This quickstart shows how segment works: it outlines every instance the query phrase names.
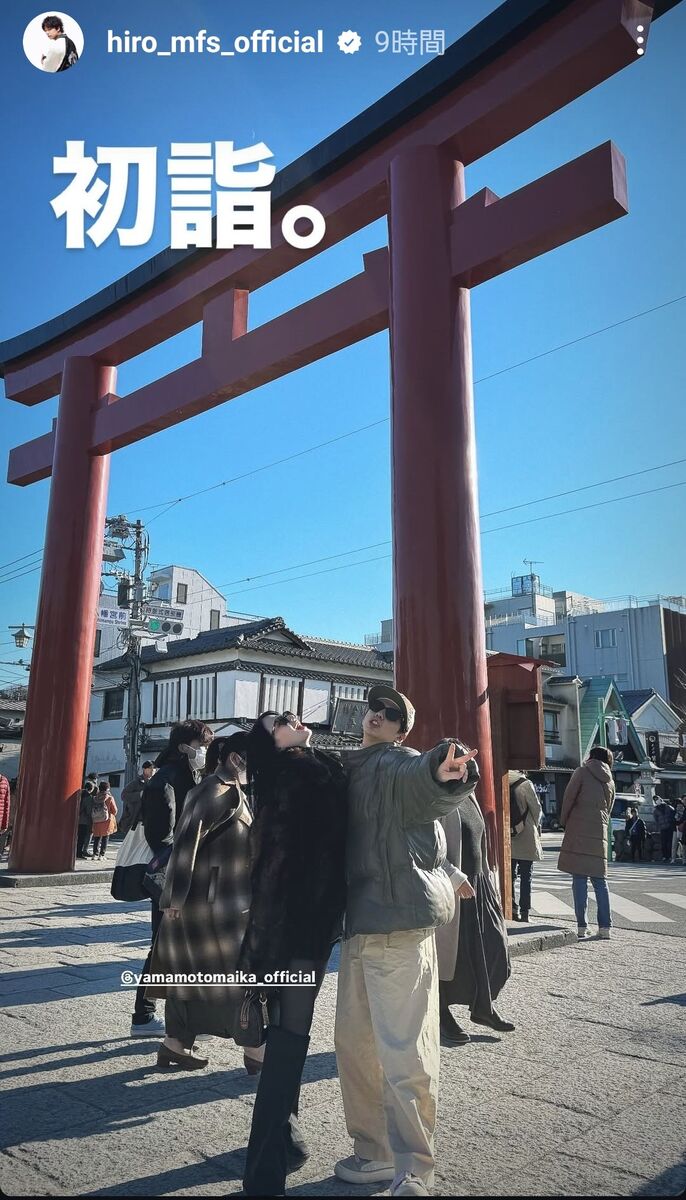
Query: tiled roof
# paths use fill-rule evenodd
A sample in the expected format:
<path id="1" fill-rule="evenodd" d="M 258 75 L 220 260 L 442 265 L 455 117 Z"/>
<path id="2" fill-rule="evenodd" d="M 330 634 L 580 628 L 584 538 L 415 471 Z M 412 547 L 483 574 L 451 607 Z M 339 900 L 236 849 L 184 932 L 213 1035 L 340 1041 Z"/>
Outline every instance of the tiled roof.
<path id="1" fill-rule="evenodd" d="M 289 629 L 281 617 L 261 619 L 198 634 L 195 638 L 169 641 L 167 652 L 160 652 L 153 646 L 145 647 L 142 652 L 143 665 L 236 648 L 257 650 L 271 654 L 328 662 L 387 671 L 392 669 L 392 655 L 380 653 L 373 648 L 319 640 L 310 641 Z M 123 670 L 129 665 L 124 655 L 98 665 L 97 672 Z M 287 636 L 288 641 L 277 640 L 269 636 L 277 633 Z"/>
<path id="2" fill-rule="evenodd" d="M 143 647 L 142 660 L 143 665 L 159 661 L 163 661 L 234 648 L 250 643 L 253 639 L 269 633 L 280 632 L 288 635 L 294 639 L 294 646 L 305 645 L 299 637 L 286 628 L 285 623 L 281 617 L 261 619 L 214 630 L 202 632 L 193 638 L 171 640 L 167 643 L 168 649 L 164 652 L 160 652 L 153 646 Z M 125 655 L 98 665 L 98 671 L 119 670 L 126 668 L 128 664 Z"/>
<path id="3" fill-rule="evenodd" d="M 620 694 L 628 712 L 632 715 L 649 700 L 653 696 L 658 694 L 651 687 L 650 689 L 621 691 Z"/>
<path id="4" fill-rule="evenodd" d="M 0 696 L 0 711 L 4 712 L 13 713 L 20 715 L 26 712 L 26 700 L 13 700 Z"/>
<path id="5" fill-rule="evenodd" d="M 373 648 L 320 641 L 309 643 L 300 649 L 284 642 L 274 641 L 264 637 L 251 640 L 251 648 L 272 653 L 357 666 L 385 670 L 392 669 L 392 656 L 381 655 Z"/>

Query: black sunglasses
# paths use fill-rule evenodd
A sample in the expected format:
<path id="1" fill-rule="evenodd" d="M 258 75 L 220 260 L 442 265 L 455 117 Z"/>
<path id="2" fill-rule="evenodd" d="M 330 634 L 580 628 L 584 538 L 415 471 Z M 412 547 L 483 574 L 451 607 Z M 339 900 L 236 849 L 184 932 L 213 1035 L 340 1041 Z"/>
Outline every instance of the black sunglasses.
<path id="1" fill-rule="evenodd" d="M 368 706 L 369 710 L 375 713 L 384 712 L 387 719 L 393 722 L 404 722 L 404 714 L 400 709 L 394 706 L 386 705 L 383 700 L 378 699 L 368 701 Z"/>
<path id="2" fill-rule="evenodd" d="M 274 727 L 279 726 L 287 726 L 299 722 L 296 714 L 289 712 L 284 712 L 284 713 L 276 717 L 274 721 Z"/>

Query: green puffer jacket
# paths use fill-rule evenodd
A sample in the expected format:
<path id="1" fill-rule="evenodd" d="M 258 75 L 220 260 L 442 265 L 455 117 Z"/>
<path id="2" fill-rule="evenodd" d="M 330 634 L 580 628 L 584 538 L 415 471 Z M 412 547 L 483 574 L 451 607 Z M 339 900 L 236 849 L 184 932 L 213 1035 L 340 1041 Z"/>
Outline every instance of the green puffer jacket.
<path id="1" fill-rule="evenodd" d="M 454 810 L 459 799 L 473 790 L 479 777 L 475 761 L 470 761 L 467 781 L 442 784 L 435 779 L 435 771 L 447 754 L 448 739 L 424 754 L 400 745 L 385 744 L 338 752 L 349 779 L 347 853 L 346 857 L 347 889 L 345 937 L 435 927 L 450 922 L 455 912 L 454 890 L 446 871 L 446 835 L 437 820 Z M 456 742 L 461 754 L 466 750 Z"/>

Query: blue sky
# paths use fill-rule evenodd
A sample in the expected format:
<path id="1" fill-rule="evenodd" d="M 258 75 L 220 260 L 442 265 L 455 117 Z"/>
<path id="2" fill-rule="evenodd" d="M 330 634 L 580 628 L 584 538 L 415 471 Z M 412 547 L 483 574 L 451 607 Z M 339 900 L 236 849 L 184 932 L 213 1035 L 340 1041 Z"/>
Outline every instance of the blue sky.
<path id="1" fill-rule="evenodd" d="M 20 39 L 36 7 L 16 2 L 4 18 L 3 108 L 15 114 L 4 128 L 5 162 L 13 165 L 0 196 L 4 250 L 0 337 L 18 334 L 85 298 L 169 244 L 163 173 L 170 141 L 232 139 L 239 145 L 265 140 L 281 168 L 423 65 L 426 59 L 376 50 L 377 30 L 441 28 L 452 42 L 496 6 L 489 0 L 401 2 L 348 3 L 340 20 L 321 16 L 322 6 L 299 0 L 285 7 L 257 0 L 245 17 L 217 0 L 73 5 L 68 10 L 83 27 L 87 47 L 78 68 L 57 77 L 41 75 L 23 57 Z M 481 507 L 484 513 L 686 457 L 683 413 L 685 300 L 520 367 L 489 376 L 686 292 L 682 197 L 686 188 L 685 84 L 686 5 L 656 22 L 645 58 L 468 169 L 469 192 L 487 185 L 502 196 L 612 137 L 628 159 L 631 215 L 474 290 L 472 303 Z M 383 334 L 113 456 L 108 510 L 150 521 L 151 561 L 195 566 L 224 589 L 233 610 L 282 615 L 297 630 L 356 641 L 392 612 L 389 546 L 291 572 L 298 575 L 374 557 L 377 561 L 288 583 L 280 575 L 265 588 L 233 581 L 378 543 L 390 538 L 388 334 Z M 546 582 L 603 597 L 686 592 L 682 548 L 686 487 L 507 529 L 494 527 L 686 480 L 686 463 L 482 521 L 485 588 L 504 587 L 526 557 L 541 561 Z M 67 252 L 63 227 L 48 205 L 65 183 L 51 170 L 67 139 L 85 139 L 87 145 L 158 145 L 161 171 L 155 235 L 145 247 L 121 248 L 116 241 Z M 260 28 L 307 32 L 322 26 L 328 49 L 324 56 L 170 57 L 107 55 L 107 29 L 155 35 L 160 41 L 202 28 L 226 36 Z M 251 300 L 251 321 L 260 322 L 360 270 L 362 253 L 387 241 L 379 223 L 257 293 Z M 49 489 L 47 481 L 21 490 L 1 483 L 3 565 L 42 546 Z M 40 572 L 9 578 L 19 567 L 0 569 L 0 654 L 12 659 L 6 626 L 34 619 Z M 194 356 L 200 342 L 197 328 L 119 369 L 121 395 Z M 9 448 L 49 430 L 56 400 L 30 409 L 2 399 L 0 433 L 3 464 Z M 164 512 L 152 506 L 266 464 L 375 421 L 374 428 Z M 365 43 L 359 55 L 342 56 L 334 44 L 343 28 L 358 29 Z"/>

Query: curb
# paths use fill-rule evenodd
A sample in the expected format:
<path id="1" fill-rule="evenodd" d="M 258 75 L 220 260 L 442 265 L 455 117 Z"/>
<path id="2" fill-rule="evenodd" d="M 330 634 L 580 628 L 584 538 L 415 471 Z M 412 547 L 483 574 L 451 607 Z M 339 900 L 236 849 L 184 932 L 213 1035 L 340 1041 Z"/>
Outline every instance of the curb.
<path id="1" fill-rule="evenodd" d="M 577 932 L 571 925 L 567 928 L 558 926 L 532 926 L 529 931 L 522 932 L 521 926 L 512 928 L 508 925 L 508 946 L 511 959 L 517 957 L 528 954 L 557 948 L 577 942 Z"/>
<path id="2" fill-rule="evenodd" d="M 0 888 L 29 888 L 71 886 L 108 883 L 112 880 L 113 868 L 101 868 L 88 871 L 74 871 L 57 874 L 19 873 L 0 871 Z"/>

